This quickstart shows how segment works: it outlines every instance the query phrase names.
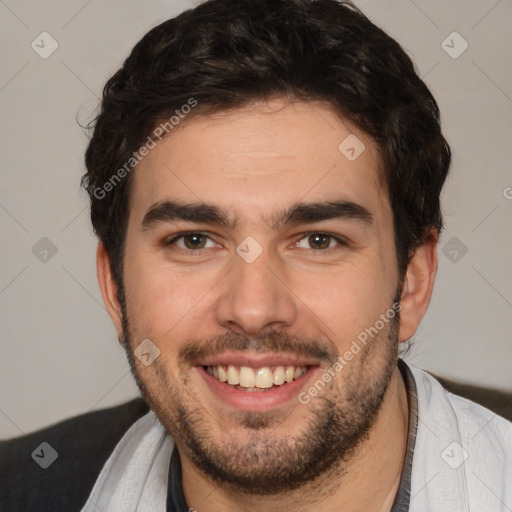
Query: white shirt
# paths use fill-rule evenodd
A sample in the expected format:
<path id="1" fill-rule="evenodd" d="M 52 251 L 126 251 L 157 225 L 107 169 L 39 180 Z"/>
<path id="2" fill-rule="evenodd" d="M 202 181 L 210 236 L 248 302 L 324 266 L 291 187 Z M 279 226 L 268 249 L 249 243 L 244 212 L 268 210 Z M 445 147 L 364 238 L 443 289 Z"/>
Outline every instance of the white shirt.
<path id="1" fill-rule="evenodd" d="M 418 395 L 418 426 L 412 472 L 410 510 L 416 512 L 512 512 L 512 423 L 475 403 L 446 391 L 437 380 L 425 372 L 409 365 L 415 379 Z"/>

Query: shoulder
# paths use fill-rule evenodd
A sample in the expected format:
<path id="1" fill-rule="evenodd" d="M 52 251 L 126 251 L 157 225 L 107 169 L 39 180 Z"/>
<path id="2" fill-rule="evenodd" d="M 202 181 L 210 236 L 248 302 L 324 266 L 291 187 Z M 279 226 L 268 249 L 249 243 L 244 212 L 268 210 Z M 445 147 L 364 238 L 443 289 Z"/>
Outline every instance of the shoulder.
<path id="1" fill-rule="evenodd" d="M 431 372 L 427 372 L 432 376 L 448 391 L 455 395 L 463 397 L 486 408 L 512 422 L 512 391 L 505 391 L 483 386 L 480 386 L 458 382 L 438 375 Z"/>
<path id="2" fill-rule="evenodd" d="M 138 398 L 122 405 L 81 415 L 24 436 L 0 442 L 0 510 L 30 510 L 34 512 L 61 510 L 71 512 L 82 508 L 103 466 L 119 441 L 132 424 L 148 412 L 149 408 L 142 398 Z"/>
<path id="3" fill-rule="evenodd" d="M 512 444 L 512 423 L 509 419 L 511 413 L 509 409 L 512 403 L 512 394 L 486 388 L 457 383 L 441 378 L 409 365 L 415 379 L 418 390 L 418 396 L 422 395 L 423 411 L 430 416 L 440 418 L 442 412 L 449 413 L 455 417 L 459 432 L 464 436 L 468 436 L 472 439 L 483 430 L 489 440 L 496 439 L 508 444 Z"/>
<path id="4" fill-rule="evenodd" d="M 440 512 L 456 510 L 489 510 L 488 505 L 497 498 L 503 503 L 512 504 L 512 490 L 509 485 L 512 480 L 512 422 L 471 400 L 448 391 L 436 378 L 424 371 L 409 365 L 417 387 L 418 407 L 418 423 L 415 444 L 411 485 L 411 495 L 415 497 L 413 510 L 435 510 Z"/>

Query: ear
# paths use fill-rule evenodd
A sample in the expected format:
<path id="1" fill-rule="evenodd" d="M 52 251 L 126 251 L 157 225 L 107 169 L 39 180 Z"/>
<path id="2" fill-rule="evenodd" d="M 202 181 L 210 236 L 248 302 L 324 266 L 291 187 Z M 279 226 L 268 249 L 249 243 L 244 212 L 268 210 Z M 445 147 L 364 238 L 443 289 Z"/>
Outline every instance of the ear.
<path id="1" fill-rule="evenodd" d="M 109 258 L 106 250 L 103 244 L 100 242 L 97 249 L 97 276 L 103 300 L 107 310 L 114 324 L 120 340 L 123 332 L 122 325 L 122 309 L 118 299 L 118 289 L 112 275 Z"/>
<path id="2" fill-rule="evenodd" d="M 417 330 L 421 320 L 425 314 L 430 303 L 431 298 L 438 265 L 437 252 L 438 235 L 436 231 L 432 231 L 425 242 L 416 250 L 408 265 L 402 289 L 401 300 L 399 342 L 405 341 L 411 338 Z"/>

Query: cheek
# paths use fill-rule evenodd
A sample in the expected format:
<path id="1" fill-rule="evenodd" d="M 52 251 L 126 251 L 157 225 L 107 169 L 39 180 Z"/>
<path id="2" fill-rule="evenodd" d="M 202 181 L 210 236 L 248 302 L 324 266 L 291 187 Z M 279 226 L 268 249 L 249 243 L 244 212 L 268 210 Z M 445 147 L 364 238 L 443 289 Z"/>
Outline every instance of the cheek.
<path id="1" fill-rule="evenodd" d="M 129 257 L 127 252 L 125 268 L 125 286 L 127 305 L 132 330 L 144 336 L 156 339 L 161 339 L 167 335 L 188 316 L 193 313 L 206 289 L 207 283 L 195 273 L 178 273 L 169 266 L 154 258 L 142 254 Z"/>
<path id="2" fill-rule="evenodd" d="M 303 313 L 311 318 L 318 326 L 337 346 L 339 350 L 350 344 L 352 339 L 356 338 L 359 333 L 372 326 L 379 320 L 381 314 L 385 314 L 391 306 L 394 288 L 394 283 L 390 278 L 390 273 L 384 273 L 378 264 L 369 265 L 368 262 L 361 261 L 356 264 L 338 268 L 332 272 L 312 275 L 303 274 L 291 287 L 303 303 L 302 309 Z"/>

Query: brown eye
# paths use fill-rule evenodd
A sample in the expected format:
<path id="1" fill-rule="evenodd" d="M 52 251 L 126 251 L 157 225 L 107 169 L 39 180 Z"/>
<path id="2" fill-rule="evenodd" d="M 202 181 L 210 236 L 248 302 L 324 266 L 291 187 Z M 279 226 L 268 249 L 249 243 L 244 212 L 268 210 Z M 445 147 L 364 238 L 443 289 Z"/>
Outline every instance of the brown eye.
<path id="1" fill-rule="evenodd" d="M 185 235 L 183 237 L 184 244 L 187 249 L 200 249 L 205 247 L 207 237 L 203 235 L 198 233 L 193 234 Z"/>
<path id="2" fill-rule="evenodd" d="M 166 247 L 177 252 L 187 252 L 197 250 L 212 248 L 216 245 L 210 237 L 205 234 L 198 232 L 188 232 L 179 234 L 164 243 L 165 247 Z"/>
<path id="3" fill-rule="evenodd" d="M 321 251 L 329 249 L 339 248 L 347 245 L 347 243 L 341 238 L 328 233 L 316 232 L 312 232 L 308 233 L 304 233 L 303 237 L 295 244 L 300 248 L 317 251 Z"/>
<path id="4" fill-rule="evenodd" d="M 348 246 L 348 242 L 342 237 L 336 236 L 329 233 L 324 233 L 317 231 L 303 234 L 302 237 L 295 245 L 301 249 L 307 249 L 319 252 L 333 249 L 341 249 Z"/>
<path id="5" fill-rule="evenodd" d="M 333 238 L 326 234 L 313 234 L 309 236 L 308 241 L 310 245 L 313 249 L 325 249 L 329 248 L 331 239 L 331 238 Z"/>

